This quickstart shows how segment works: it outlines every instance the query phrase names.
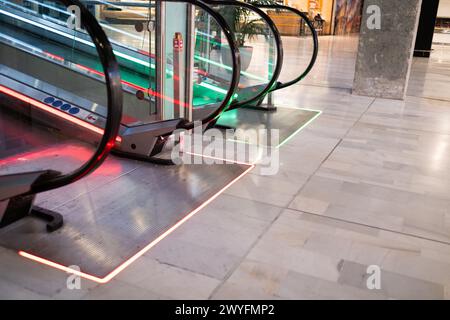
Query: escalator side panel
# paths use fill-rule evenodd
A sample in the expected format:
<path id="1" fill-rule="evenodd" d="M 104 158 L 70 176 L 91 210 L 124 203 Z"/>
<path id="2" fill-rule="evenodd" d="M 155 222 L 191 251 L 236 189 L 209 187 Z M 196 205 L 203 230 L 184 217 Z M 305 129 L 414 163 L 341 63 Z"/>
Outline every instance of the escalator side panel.
<path id="1" fill-rule="evenodd" d="M 90 174 L 100 166 L 106 158 L 114 145 L 119 131 L 122 112 L 122 88 L 119 67 L 108 39 L 95 18 L 82 4 L 79 0 L 55 0 L 56 6 L 65 7 L 75 6 L 79 9 L 81 26 L 91 39 L 90 45 L 96 54 L 98 66 L 103 78 L 97 82 L 107 88 L 102 90 L 91 82 L 78 78 L 76 73 L 58 63 L 49 61 L 47 57 L 39 59 L 38 53 L 46 53 L 42 49 L 55 48 L 54 33 L 49 30 L 44 31 L 41 37 L 35 37 L 34 40 L 41 41 L 42 48 L 37 50 L 26 42 L 30 37 L 25 30 L 8 30 L 5 23 L 0 23 L 0 61 L 8 66 L 26 74 L 28 78 L 35 78 L 31 86 L 9 78 L 4 74 L 0 74 L 0 101 L 2 105 L 2 121 L 8 125 L 2 127 L 2 137 L 6 142 L 1 145 L 4 155 L 2 168 L 7 174 L 0 177 L 0 228 L 31 214 L 51 223 L 46 227 L 50 232 L 62 226 L 62 217 L 48 210 L 32 207 L 36 194 L 59 188 L 75 182 Z M 87 156 L 78 154 L 77 143 L 84 143 L 70 136 L 70 130 L 66 130 L 69 136 L 60 135 L 47 126 L 42 129 L 40 112 L 46 110 L 49 116 L 60 114 L 62 119 L 69 119 L 68 112 L 79 113 L 79 109 L 60 101 L 50 102 L 47 98 L 35 100 L 30 93 L 34 90 L 36 95 L 44 93 L 36 89 L 43 82 L 49 85 L 66 87 L 67 91 L 86 96 L 90 100 L 95 89 L 99 95 L 103 94 L 107 98 L 97 97 L 96 101 L 102 101 L 107 108 L 104 125 L 96 146 L 87 148 Z M 27 136 L 35 132 L 51 138 L 41 142 L 39 150 L 31 146 L 24 158 L 24 153 L 14 154 L 17 149 L 15 143 L 26 145 L 28 140 Z M 65 168 L 64 173 L 45 169 L 57 167 L 56 161 L 59 154 L 70 155 L 60 162 L 60 166 Z M 15 122 L 22 133 L 13 130 L 13 144 L 8 139 L 9 135 L 8 128 Z M 0 10 L 1 15 L 13 17 L 7 6 L 1 5 Z M 52 148 L 57 152 L 42 156 L 41 151 Z M 41 158 L 46 161 L 43 171 L 39 169 Z M 17 41 L 11 36 L 15 32 L 21 34 Z M 76 45 L 72 44 L 69 49 L 72 54 L 76 51 Z M 64 143 L 68 144 L 67 153 L 63 151 Z M 24 20 L 16 17 L 25 29 Z M 30 24 L 39 27 L 34 21 L 30 20 Z M 23 110 L 15 114 L 10 111 Z M 18 169 L 20 173 L 10 174 Z M 52 83 L 47 83 L 48 78 L 52 79 Z M 52 57 L 52 51 L 47 54 Z M 16 2 L 17 7 L 22 3 Z M 27 4 L 23 3 L 25 9 Z M 5 85 L 9 81 L 9 86 Z M 8 154 L 9 149 L 12 153 Z"/>
<path id="2" fill-rule="evenodd" d="M 51 61 L 47 60 L 41 58 L 4 44 L 0 43 L 0 60 L 7 66 L 20 72 L 25 73 L 36 79 L 45 79 L 47 83 L 60 88 L 66 91 L 73 92 L 99 105 L 107 105 L 107 100 L 104 83 L 98 80 L 57 64 Z M 138 119 L 148 117 L 148 102 L 137 99 L 135 95 L 130 93 L 124 93 L 124 113 L 133 115 L 133 117 Z M 13 56 L 22 62 L 18 65 L 7 58 Z M 70 101 L 76 104 L 77 101 Z"/>

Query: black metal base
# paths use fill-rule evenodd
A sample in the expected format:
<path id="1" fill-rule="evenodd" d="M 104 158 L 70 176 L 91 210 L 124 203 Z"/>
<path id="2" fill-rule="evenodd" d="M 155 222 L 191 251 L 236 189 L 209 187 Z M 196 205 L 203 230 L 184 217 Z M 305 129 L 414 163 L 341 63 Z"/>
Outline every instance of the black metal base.
<path id="1" fill-rule="evenodd" d="M 414 51 L 414 57 L 416 57 L 429 58 L 431 55 L 431 51 L 430 51 L 416 50 L 418 51 Z"/>
<path id="2" fill-rule="evenodd" d="M 234 127 L 225 125 L 217 124 L 217 123 L 212 127 L 214 128 L 222 130 L 231 130 L 235 131 L 237 129 Z"/>
<path id="3" fill-rule="evenodd" d="M 141 155 L 137 154 L 129 153 L 116 150 L 112 149 L 111 154 L 120 158 L 127 159 L 135 160 L 164 166 L 172 166 L 176 164 L 170 159 L 165 159 L 152 156 Z"/>
<path id="4" fill-rule="evenodd" d="M 259 103 L 246 105 L 243 107 L 231 107 L 224 113 L 239 109 L 243 109 L 256 110 L 266 112 L 273 112 L 277 110 L 277 107 L 271 104 L 262 104 L 262 102 L 257 102 Z"/>
<path id="5" fill-rule="evenodd" d="M 262 105 L 258 106 L 246 106 L 245 109 L 255 110 L 260 111 L 269 112 L 273 112 L 277 111 L 277 107 L 270 105 Z"/>
<path id="6" fill-rule="evenodd" d="M 53 232 L 61 228 L 64 224 L 64 220 L 62 215 L 56 212 L 43 208 L 34 205 L 29 215 L 45 221 L 47 222 L 47 224 L 46 228 L 48 232 Z"/>
<path id="7" fill-rule="evenodd" d="M 47 222 L 46 228 L 48 232 L 53 232 L 59 229 L 63 226 L 64 222 L 63 216 L 56 212 L 39 207 L 33 205 L 36 195 L 21 196 L 6 200 L 3 204 L 3 209 L 0 213 L 0 228 L 3 228 L 12 224 L 28 216 L 34 217 Z"/>
<path id="8" fill-rule="evenodd" d="M 2 202 L 2 208 L 0 212 L 0 228 L 3 228 L 16 222 L 22 219 L 28 215 L 31 210 L 33 203 L 35 199 L 35 195 L 31 195 L 27 196 L 22 196 L 16 197 L 6 200 Z"/>
<path id="9" fill-rule="evenodd" d="M 259 103 L 255 105 L 249 105 L 244 107 L 238 108 L 231 108 L 227 111 L 229 112 L 233 112 L 235 110 L 239 109 L 252 110 L 266 112 L 270 113 L 275 112 L 277 111 L 277 107 L 273 105 L 269 105 L 267 104 L 263 105 Z M 207 126 L 206 130 L 213 128 L 219 129 L 222 130 L 234 130 L 238 129 L 234 126 L 231 126 L 223 124 L 219 124 L 218 122 L 220 122 L 220 117 L 219 119 L 212 122 Z"/>

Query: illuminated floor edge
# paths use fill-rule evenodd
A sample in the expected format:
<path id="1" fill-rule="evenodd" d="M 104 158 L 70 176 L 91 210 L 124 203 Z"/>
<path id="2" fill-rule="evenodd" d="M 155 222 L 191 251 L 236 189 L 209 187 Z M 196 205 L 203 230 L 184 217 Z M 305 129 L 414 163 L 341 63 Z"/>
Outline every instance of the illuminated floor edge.
<path id="1" fill-rule="evenodd" d="M 322 114 L 322 111 L 318 110 L 300 109 L 298 110 L 302 110 L 309 111 L 316 113 L 313 117 L 301 126 L 289 136 L 282 141 L 280 143 L 277 147 L 278 149 L 287 143 L 304 129 L 307 127 L 314 121 Z"/>
<path id="2" fill-rule="evenodd" d="M 277 106 L 277 110 L 273 112 L 268 112 L 252 109 L 248 109 L 242 108 L 233 110 L 225 113 L 218 121 L 218 125 L 226 126 L 237 129 L 249 130 L 256 129 L 267 129 L 265 130 L 275 129 L 279 130 L 279 143 L 273 147 L 279 148 L 286 144 L 296 135 L 308 126 L 322 114 L 323 111 L 303 108 L 297 108 L 281 107 Z M 239 143 L 254 145 L 260 145 L 269 146 L 267 142 L 261 143 L 258 141 L 244 141 L 237 138 L 229 140 Z"/>
<path id="3" fill-rule="evenodd" d="M 149 240 L 142 245 L 139 251 L 126 259 L 123 259 L 121 264 L 117 266 L 105 276 L 81 270 L 74 270 L 69 267 L 75 264 L 61 263 L 56 259 L 49 258 L 45 255 L 41 255 L 37 254 L 32 251 L 23 249 L 16 249 L 19 255 L 23 257 L 70 274 L 74 274 L 88 280 L 103 284 L 108 282 L 115 277 L 152 248 L 204 208 L 230 187 L 253 169 L 255 165 L 239 165 L 235 164 L 232 166 L 237 166 L 241 167 L 239 174 L 235 175 L 232 180 L 225 183 L 213 194 L 203 200 L 202 203 L 193 208 L 191 211 L 187 211 L 186 214 L 179 214 L 182 218 L 158 236 L 148 243 Z M 70 221 L 66 224 L 70 226 Z"/>

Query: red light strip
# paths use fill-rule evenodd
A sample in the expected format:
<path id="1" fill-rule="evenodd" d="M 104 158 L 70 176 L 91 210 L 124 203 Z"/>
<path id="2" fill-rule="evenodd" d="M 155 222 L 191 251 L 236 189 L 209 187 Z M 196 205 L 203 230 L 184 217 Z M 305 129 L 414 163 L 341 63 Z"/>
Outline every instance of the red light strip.
<path id="1" fill-rule="evenodd" d="M 0 92 L 8 95 L 30 104 L 40 109 L 80 126 L 93 132 L 103 136 L 104 130 L 96 126 L 84 121 L 70 115 L 58 109 L 53 108 L 43 103 L 33 99 L 20 93 L 6 87 L 0 84 Z M 116 139 L 117 142 L 121 142 L 122 138 L 118 137 Z"/>
<path id="2" fill-rule="evenodd" d="M 78 68 L 82 69 L 82 70 L 90 72 L 100 76 L 104 77 L 104 73 L 100 72 L 96 70 L 79 64 L 75 64 Z"/>
<path id="3" fill-rule="evenodd" d="M 144 50 L 138 49 L 137 51 L 142 54 L 152 58 L 155 58 L 155 55 L 148 52 Z"/>
<path id="4" fill-rule="evenodd" d="M 23 257 L 59 270 L 63 271 L 67 273 L 74 274 L 80 277 L 102 284 L 106 284 L 123 271 L 161 241 L 169 235 L 187 221 L 208 205 L 234 184 L 242 178 L 256 166 L 252 164 L 249 168 L 236 178 L 234 179 L 205 202 L 195 209 L 169 229 L 138 252 L 119 266 L 104 278 L 100 278 L 80 271 L 75 270 L 57 263 L 34 255 L 23 251 L 19 251 L 18 254 Z"/>
<path id="5" fill-rule="evenodd" d="M 156 57 L 155 55 L 148 52 L 144 50 L 138 49 L 137 48 L 138 53 L 139 53 L 151 58 L 155 58 Z M 209 73 L 203 70 L 194 70 L 194 72 L 195 72 L 202 75 L 207 76 L 208 74 Z M 180 77 L 175 77 L 173 78 L 177 79 Z"/>
<path id="6" fill-rule="evenodd" d="M 61 57 L 57 55 L 44 51 L 43 52 L 43 53 L 53 59 L 57 60 L 61 62 L 64 62 L 64 58 Z"/>
<path id="7" fill-rule="evenodd" d="M 150 95 L 156 97 L 161 98 L 178 105 L 187 108 L 191 108 L 190 104 L 172 98 L 167 96 L 165 96 L 155 91 L 154 91 L 150 88 L 147 89 L 139 86 L 127 81 L 123 80 L 122 79 L 121 83 L 139 91 L 146 92 Z M 104 77 L 104 73 L 102 73 L 96 70 L 82 65 L 76 64 L 77 67 L 81 69 L 98 75 Z"/>

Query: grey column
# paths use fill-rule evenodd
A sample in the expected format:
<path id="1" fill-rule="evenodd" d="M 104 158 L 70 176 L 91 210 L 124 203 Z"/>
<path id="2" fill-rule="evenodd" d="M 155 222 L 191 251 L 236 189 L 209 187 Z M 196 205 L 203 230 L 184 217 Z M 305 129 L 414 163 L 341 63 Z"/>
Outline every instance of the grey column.
<path id="1" fill-rule="evenodd" d="M 414 45 L 417 32 L 422 0 L 365 0 L 364 4 L 360 38 L 357 58 L 353 94 L 394 99 L 405 99 L 406 91 L 413 57 Z M 374 5 L 381 9 L 381 22 L 380 29 L 376 27 L 374 15 Z"/>

